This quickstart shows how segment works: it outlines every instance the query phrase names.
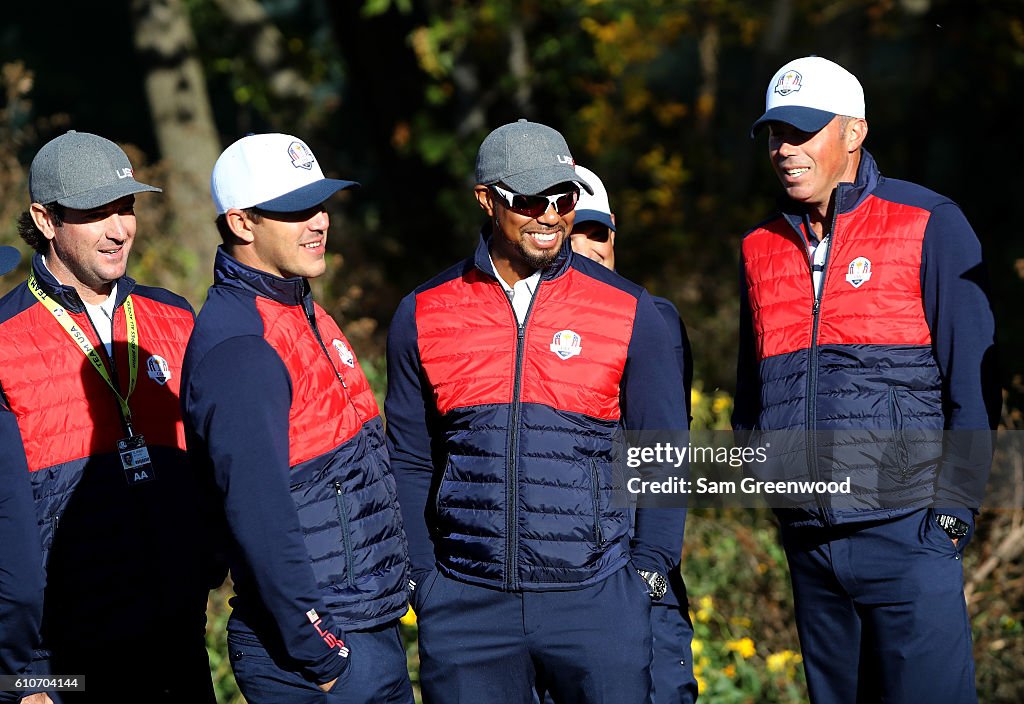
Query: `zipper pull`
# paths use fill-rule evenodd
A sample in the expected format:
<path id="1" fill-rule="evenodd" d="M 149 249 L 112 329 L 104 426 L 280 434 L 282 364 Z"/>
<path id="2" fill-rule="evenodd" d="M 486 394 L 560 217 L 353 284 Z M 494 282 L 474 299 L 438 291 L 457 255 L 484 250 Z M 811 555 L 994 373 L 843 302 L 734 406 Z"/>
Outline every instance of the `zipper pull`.
<path id="1" fill-rule="evenodd" d="M 342 493 L 342 486 L 340 482 L 336 480 L 332 482 L 336 492 L 336 493 L 339 497 Z"/>

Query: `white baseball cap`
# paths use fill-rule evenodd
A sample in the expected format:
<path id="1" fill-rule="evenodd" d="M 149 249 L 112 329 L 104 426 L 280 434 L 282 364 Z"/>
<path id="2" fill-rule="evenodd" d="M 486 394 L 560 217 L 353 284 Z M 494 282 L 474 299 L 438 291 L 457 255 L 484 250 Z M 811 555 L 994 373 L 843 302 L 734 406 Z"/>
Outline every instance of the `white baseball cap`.
<path id="1" fill-rule="evenodd" d="M 752 125 L 751 132 L 752 138 L 766 122 L 776 121 L 789 124 L 804 132 L 814 133 L 820 130 L 837 115 L 859 118 L 865 118 L 865 102 L 863 88 L 856 77 L 840 65 L 818 56 L 810 56 L 790 61 L 777 71 L 768 86 L 766 93 L 765 113 Z"/>
<path id="2" fill-rule="evenodd" d="M 251 134 L 236 141 L 221 154 L 214 166 L 211 179 L 211 195 L 219 215 L 232 208 L 242 209 L 255 207 L 272 212 L 299 212 L 319 205 L 340 190 L 359 186 L 358 182 L 326 178 L 310 148 L 301 140 L 294 136 L 277 133 Z"/>
<path id="3" fill-rule="evenodd" d="M 595 221 L 607 226 L 613 231 L 617 230 L 611 217 L 611 211 L 607 191 L 599 177 L 594 172 L 578 164 L 574 166 L 577 173 L 593 190 L 593 194 L 588 193 L 584 190 L 581 191 L 575 210 L 575 224 L 589 221 Z"/>

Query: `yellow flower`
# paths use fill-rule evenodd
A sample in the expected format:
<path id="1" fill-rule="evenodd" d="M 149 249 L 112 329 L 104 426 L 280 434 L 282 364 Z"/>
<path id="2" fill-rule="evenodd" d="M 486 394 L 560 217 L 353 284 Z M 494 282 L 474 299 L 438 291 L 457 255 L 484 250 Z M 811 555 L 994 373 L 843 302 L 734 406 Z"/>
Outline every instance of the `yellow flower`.
<path id="1" fill-rule="evenodd" d="M 404 625 L 409 626 L 416 625 L 417 621 L 416 614 L 410 605 L 407 611 L 400 619 L 400 622 Z"/>
<path id="2" fill-rule="evenodd" d="M 721 670 L 725 676 L 731 679 L 735 677 L 736 673 L 736 669 L 734 664 L 730 664 Z"/>
<path id="3" fill-rule="evenodd" d="M 700 405 L 702 398 L 702 392 L 694 387 L 691 391 L 691 407 L 696 407 Z"/>
<path id="4" fill-rule="evenodd" d="M 698 688 L 698 693 L 702 693 L 707 691 L 707 683 L 706 679 L 700 676 L 696 675 L 695 674 L 695 678 L 697 682 Z"/>
<path id="5" fill-rule="evenodd" d="M 766 658 L 766 666 L 769 671 L 775 673 L 779 673 L 784 671 L 798 663 L 802 660 L 800 655 L 790 650 L 783 650 L 783 651 L 771 654 Z"/>
<path id="6" fill-rule="evenodd" d="M 699 639 L 694 638 L 691 643 L 691 653 L 693 658 L 698 657 L 703 651 L 703 642 Z"/>
<path id="7" fill-rule="evenodd" d="M 753 641 L 748 636 L 740 639 L 727 641 L 725 645 L 727 650 L 735 652 L 745 659 L 751 657 L 757 652 Z"/>
<path id="8" fill-rule="evenodd" d="M 700 609 L 711 610 L 713 609 L 713 598 L 709 595 L 700 597 L 698 603 Z"/>
<path id="9" fill-rule="evenodd" d="M 752 626 L 752 622 L 750 618 L 737 616 L 730 618 L 730 623 L 735 626 L 743 628 L 749 628 Z"/>
<path id="10" fill-rule="evenodd" d="M 712 405 L 712 411 L 716 416 L 721 415 L 731 406 L 731 402 L 728 396 L 723 394 L 715 395 Z"/>

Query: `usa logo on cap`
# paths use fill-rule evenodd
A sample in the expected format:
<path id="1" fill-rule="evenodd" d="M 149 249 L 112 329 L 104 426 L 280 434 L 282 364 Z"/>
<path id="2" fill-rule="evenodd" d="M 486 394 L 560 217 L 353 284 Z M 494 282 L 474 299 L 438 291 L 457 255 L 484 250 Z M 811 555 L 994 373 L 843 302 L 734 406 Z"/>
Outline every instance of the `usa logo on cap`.
<path id="1" fill-rule="evenodd" d="M 871 264 L 870 260 L 864 257 L 856 257 L 849 265 L 846 277 L 847 282 L 856 288 L 858 288 L 871 278 Z"/>
<path id="2" fill-rule="evenodd" d="M 563 330 L 554 334 L 552 342 L 549 349 L 564 361 L 581 353 L 581 336 L 571 330 Z"/>
<path id="3" fill-rule="evenodd" d="M 312 153 L 304 143 L 297 141 L 290 143 L 288 149 L 288 153 L 291 158 L 292 165 L 297 168 L 303 168 L 307 170 L 311 170 L 315 159 Z"/>
<path id="4" fill-rule="evenodd" d="M 783 74 L 779 79 L 775 88 L 775 92 L 783 96 L 789 95 L 789 94 L 800 90 L 802 83 L 802 76 L 798 71 L 790 70 Z"/>

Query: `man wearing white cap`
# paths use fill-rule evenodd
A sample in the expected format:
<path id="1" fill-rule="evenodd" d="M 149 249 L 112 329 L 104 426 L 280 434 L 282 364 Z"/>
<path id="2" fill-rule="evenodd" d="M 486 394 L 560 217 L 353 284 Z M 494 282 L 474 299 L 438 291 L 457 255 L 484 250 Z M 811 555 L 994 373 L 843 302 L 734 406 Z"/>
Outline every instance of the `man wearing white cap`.
<path id="1" fill-rule="evenodd" d="M 13 415 L 16 425 L 7 418 L 0 428 L 0 450 L 6 461 L 27 462 L 46 576 L 40 650 L 32 674 L 83 675 L 85 691 L 60 692 L 63 701 L 76 702 L 132 698 L 152 702 L 211 702 L 215 700 L 205 645 L 205 609 L 210 584 L 223 579 L 209 548 L 201 482 L 186 457 L 178 396 L 185 347 L 194 323 L 193 309 L 183 298 L 163 289 L 139 285 L 125 273 L 136 234 L 136 194 L 161 190 L 136 180 L 129 159 L 116 144 L 95 134 L 70 131 L 46 143 L 34 157 L 29 172 L 30 206 L 19 219 L 19 234 L 36 251 L 28 279 L 0 301 L 0 415 Z"/>
<path id="2" fill-rule="evenodd" d="M 651 619 L 653 644 L 652 671 L 654 704 L 691 704 L 697 699 L 698 691 L 692 668 L 691 644 L 693 632 L 688 613 L 688 603 L 685 584 L 678 564 L 667 574 L 669 587 L 664 596 L 652 603 Z M 593 194 L 581 191 L 570 236 L 573 251 L 615 271 L 614 247 L 617 230 L 615 214 L 611 209 L 607 191 L 601 179 L 590 169 L 577 164 L 576 171 L 593 187 Z M 688 416 L 693 373 L 692 352 L 684 324 L 675 306 L 665 298 L 653 296 L 652 300 L 665 322 L 681 374 Z"/>
<path id="3" fill-rule="evenodd" d="M 228 627 L 229 656 L 238 686 L 249 703 L 360 702 L 412 704 L 412 692 L 397 624 L 407 607 L 407 550 L 376 401 L 350 345 L 334 320 L 313 300 L 307 279 L 324 274 L 329 221 L 324 203 L 332 194 L 359 184 L 327 178 L 309 147 L 301 139 L 281 133 L 244 136 L 222 152 L 213 169 L 211 188 L 222 243 L 214 265 L 215 279 L 188 346 L 183 374 L 183 398 L 189 453 L 211 474 L 220 492 L 230 536 L 228 556 L 236 594 Z"/>
<path id="4" fill-rule="evenodd" d="M 789 62 L 768 83 L 765 113 L 753 124 L 754 133 L 767 126 L 769 157 L 785 193 L 779 212 L 747 233 L 742 242 L 740 348 L 734 427 L 773 433 L 772 440 L 802 437 L 800 450 L 778 465 L 791 477 L 802 472 L 813 480 L 846 480 L 853 489 L 846 495 L 823 495 L 777 511 L 792 576 L 798 628 L 811 699 L 816 704 L 873 702 L 962 704 L 976 701 L 970 628 L 964 600 L 961 555 L 972 533 L 991 458 L 990 438 L 1001 398 L 993 376 L 994 322 L 987 296 L 981 248 L 972 229 L 955 202 L 917 185 L 883 177 L 863 144 L 868 131 L 862 86 L 852 74 L 831 61 L 813 56 Z"/>

